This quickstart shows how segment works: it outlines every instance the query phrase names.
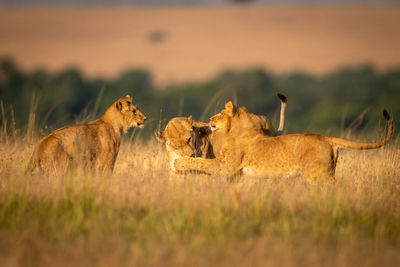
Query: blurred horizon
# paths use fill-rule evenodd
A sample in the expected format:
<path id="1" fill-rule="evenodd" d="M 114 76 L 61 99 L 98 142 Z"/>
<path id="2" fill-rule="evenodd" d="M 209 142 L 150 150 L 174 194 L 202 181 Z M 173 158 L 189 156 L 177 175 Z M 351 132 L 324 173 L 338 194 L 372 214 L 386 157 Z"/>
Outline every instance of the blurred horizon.
<path id="1" fill-rule="evenodd" d="M 228 5 L 195 7 L 181 6 L 148 6 L 144 7 L 111 5 L 69 6 L 46 5 L 38 6 L 4 6 L 0 10 L 0 57 L 12 57 L 24 69 L 28 70 L 40 67 L 55 71 L 71 67 L 79 68 L 86 76 L 113 78 L 126 69 L 135 68 L 147 69 L 153 76 L 155 84 L 164 85 L 206 80 L 214 77 L 226 69 L 240 69 L 258 67 L 273 73 L 289 73 L 295 71 L 300 71 L 316 75 L 323 75 L 343 67 L 354 67 L 369 64 L 383 71 L 400 65 L 400 37 L 398 29 L 400 22 L 400 6 L 379 5 L 375 6 L 315 6 L 249 5 L 245 7 Z"/>

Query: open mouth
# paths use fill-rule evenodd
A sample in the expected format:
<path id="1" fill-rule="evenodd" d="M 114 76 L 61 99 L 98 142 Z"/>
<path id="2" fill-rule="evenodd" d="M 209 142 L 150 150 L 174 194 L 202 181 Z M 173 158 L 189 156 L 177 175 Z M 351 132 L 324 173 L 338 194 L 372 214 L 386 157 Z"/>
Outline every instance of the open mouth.
<path id="1" fill-rule="evenodd" d="M 136 127 L 143 128 L 144 124 L 142 123 L 136 123 Z"/>

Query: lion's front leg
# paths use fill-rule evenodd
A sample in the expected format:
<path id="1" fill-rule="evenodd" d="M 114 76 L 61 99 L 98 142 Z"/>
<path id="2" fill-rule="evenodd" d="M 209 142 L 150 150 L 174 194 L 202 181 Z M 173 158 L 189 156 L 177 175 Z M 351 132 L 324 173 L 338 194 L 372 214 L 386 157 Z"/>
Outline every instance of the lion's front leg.
<path id="1" fill-rule="evenodd" d="M 117 155 L 116 153 L 106 152 L 108 153 L 101 153 L 97 158 L 94 166 L 95 168 L 96 173 L 102 175 L 111 175 L 113 171 Z"/>
<path id="2" fill-rule="evenodd" d="M 198 171 L 210 174 L 212 175 L 228 177 L 233 176 L 238 170 L 233 166 L 228 166 L 224 161 L 217 159 L 207 159 L 201 158 L 185 157 L 182 157 L 175 159 L 174 164 L 176 171 L 186 172 L 189 171 Z"/>

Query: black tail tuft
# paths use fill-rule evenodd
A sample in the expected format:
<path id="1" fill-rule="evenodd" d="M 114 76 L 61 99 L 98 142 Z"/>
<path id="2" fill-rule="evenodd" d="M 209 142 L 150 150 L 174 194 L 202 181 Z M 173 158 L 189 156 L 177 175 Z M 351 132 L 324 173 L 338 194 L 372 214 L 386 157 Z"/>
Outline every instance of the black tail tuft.
<path id="1" fill-rule="evenodd" d="M 277 95 L 280 100 L 285 103 L 287 103 L 287 99 L 285 95 L 278 93 Z"/>
<path id="2" fill-rule="evenodd" d="M 386 109 L 384 109 L 383 114 L 386 120 L 390 120 L 391 118 L 389 114 Z"/>

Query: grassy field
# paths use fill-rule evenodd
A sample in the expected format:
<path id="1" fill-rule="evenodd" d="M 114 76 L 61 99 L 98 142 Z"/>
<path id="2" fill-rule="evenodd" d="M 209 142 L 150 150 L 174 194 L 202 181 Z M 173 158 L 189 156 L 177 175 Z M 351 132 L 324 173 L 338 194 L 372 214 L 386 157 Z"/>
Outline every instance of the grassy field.
<path id="1" fill-rule="evenodd" d="M 0 153 L 0 266 L 236 266 L 400 266 L 400 153 L 398 136 L 388 145 L 381 149 L 369 151 L 342 151 L 338 162 L 337 173 L 338 184 L 335 188 L 311 185 L 298 178 L 275 180 L 240 178 L 230 181 L 216 177 L 190 176 L 178 178 L 169 178 L 166 154 L 163 146 L 152 140 L 146 142 L 138 140 L 122 143 L 113 177 L 94 177 L 81 173 L 62 178 L 34 178 L 24 175 L 25 166 L 37 140 L 25 138 L 2 138 Z"/>

